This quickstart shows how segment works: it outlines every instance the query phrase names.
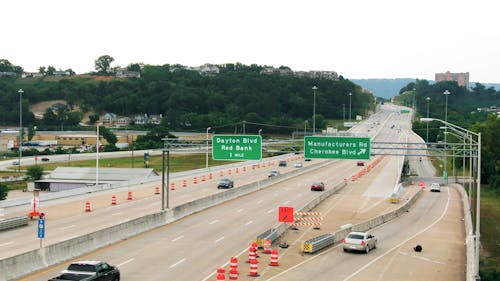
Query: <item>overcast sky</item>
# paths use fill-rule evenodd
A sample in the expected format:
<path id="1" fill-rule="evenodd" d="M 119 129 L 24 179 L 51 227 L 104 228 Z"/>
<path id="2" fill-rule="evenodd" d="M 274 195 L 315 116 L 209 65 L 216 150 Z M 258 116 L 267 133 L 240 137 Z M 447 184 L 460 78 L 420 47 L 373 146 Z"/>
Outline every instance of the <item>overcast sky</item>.
<path id="1" fill-rule="evenodd" d="M 499 0 L 341 0 L 177 0 L 173 1 L 165 0 L 17 0 L 1 2 L 0 59 L 6 59 L 28 71 L 36 71 L 41 66 L 53 66 L 57 69 L 72 69 L 77 73 L 94 71 L 94 60 L 103 55 L 109 55 L 115 59 L 111 66 L 126 66 L 131 63 L 142 63 L 154 65 L 177 64 L 196 66 L 206 63 L 235 63 L 267 65 L 278 67 L 284 65 L 296 70 L 332 70 L 349 79 L 372 78 L 416 78 L 433 80 L 435 72 L 470 72 L 470 80 L 477 82 L 500 82 L 500 25 L 498 21 L 500 4 Z"/>

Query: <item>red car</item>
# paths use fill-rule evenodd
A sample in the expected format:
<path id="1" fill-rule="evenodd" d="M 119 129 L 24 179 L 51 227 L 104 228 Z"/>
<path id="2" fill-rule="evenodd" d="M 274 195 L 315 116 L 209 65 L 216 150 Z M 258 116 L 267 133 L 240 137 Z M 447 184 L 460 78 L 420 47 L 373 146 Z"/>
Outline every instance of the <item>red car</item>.
<path id="1" fill-rule="evenodd" d="M 325 186 L 323 182 L 314 182 L 311 186 L 311 188 L 310 186 L 311 191 L 323 191 L 325 190 Z"/>
<path id="2" fill-rule="evenodd" d="M 358 161 L 357 164 L 357 166 L 363 166 L 366 164 L 362 161 Z"/>

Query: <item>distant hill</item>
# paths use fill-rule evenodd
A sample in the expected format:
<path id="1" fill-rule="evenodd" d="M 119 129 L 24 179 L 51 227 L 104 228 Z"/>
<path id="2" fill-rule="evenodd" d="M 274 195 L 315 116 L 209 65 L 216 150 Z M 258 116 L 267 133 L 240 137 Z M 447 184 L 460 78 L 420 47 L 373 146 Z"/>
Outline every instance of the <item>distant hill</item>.
<path id="1" fill-rule="evenodd" d="M 384 98 L 389 99 L 399 94 L 400 89 L 412 82 L 416 82 L 416 78 L 406 78 L 386 79 L 380 78 L 382 79 L 348 79 L 351 81 L 372 92 L 375 96 Z M 500 83 L 486 83 L 478 82 L 483 84 L 486 88 L 493 87 L 498 91 L 500 90 Z M 470 82 L 470 88 L 474 87 L 477 82 Z M 432 80 L 428 80 L 431 85 L 435 82 Z"/>
<path id="2" fill-rule="evenodd" d="M 389 99 L 399 94 L 399 91 L 409 83 L 413 82 L 417 79 L 411 78 L 397 78 L 395 79 L 349 79 L 349 80 L 372 92 L 375 96 L 384 98 Z"/>

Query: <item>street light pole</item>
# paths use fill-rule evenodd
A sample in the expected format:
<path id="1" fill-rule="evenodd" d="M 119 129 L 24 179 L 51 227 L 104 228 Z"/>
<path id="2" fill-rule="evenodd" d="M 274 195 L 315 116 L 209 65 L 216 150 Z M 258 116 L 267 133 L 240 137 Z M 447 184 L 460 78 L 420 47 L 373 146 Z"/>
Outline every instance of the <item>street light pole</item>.
<path id="1" fill-rule="evenodd" d="M 211 128 L 212 127 L 207 127 L 206 130 L 206 169 L 208 169 L 208 152 L 209 148 L 207 147 L 209 147 L 208 142 L 208 133 Z"/>
<path id="2" fill-rule="evenodd" d="M 447 89 L 443 94 L 445 95 L 445 127 L 444 146 L 445 155 L 444 164 L 444 172 L 443 176 L 444 176 L 445 183 L 448 183 L 447 166 L 447 127 L 448 127 L 446 123 L 447 123 L 447 111 L 448 95 L 450 95 L 450 93 Z"/>
<path id="3" fill-rule="evenodd" d="M 22 119 L 22 94 L 25 92 L 21 89 L 18 90 L 19 96 L 19 106 L 20 110 L 19 121 L 20 125 L 19 126 L 19 146 L 18 144 L 19 151 L 18 168 L 18 172 L 20 172 L 21 163 L 22 153 L 22 144 L 23 138 Z"/>
<path id="4" fill-rule="evenodd" d="M 342 104 L 343 108 L 343 127 L 345 123 L 345 104 Z"/>
<path id="5" fill-rule="evenodd" d="M 305 120 L 304 125 L 304 138 L 306 135 L 306 131 L 308 122 L 309 121 Z"/>
<path id="6" fill-rule="evenodd" d="M 351 101 L 352 93 L 347 94 L 349 95 L 349 122 L 351 122 Z"/>
<path id="7" fill-rule="evenodd" d="M 96 187 L 98 186 L 99 174 L 99 125 L 101 124 L 97 124 L 97 128 L 96 143 L 96 184 L 95 182 Z"/>
<path id="8" fill-rule="evenodd" d="M 316 101 L 315 95 L 316 97 L 316 90 L 319 89 L 315 86 L 312 87 L 313 93 L 313 136 L 315 133 L 315 116 L 316 108 L 316 104 L 315 99 Z"/>
<path id="9" fill-rule="evenodd" d="M 427 125 L 426 134 L 426 142 L 429 142 L 428 135 L 429 137 L 429 122 L 427 122 L 426 125 Z M 429 118 L 429 107 L 430 97 L 428 97 L 426 98 L 427 104 L 427 118 Z"/>

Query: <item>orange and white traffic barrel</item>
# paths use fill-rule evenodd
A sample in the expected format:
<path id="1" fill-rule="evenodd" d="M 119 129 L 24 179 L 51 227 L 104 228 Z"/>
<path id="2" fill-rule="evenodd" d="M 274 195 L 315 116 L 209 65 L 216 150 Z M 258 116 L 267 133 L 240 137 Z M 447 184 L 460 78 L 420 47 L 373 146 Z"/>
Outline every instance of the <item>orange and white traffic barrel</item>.
<path id="1" fill-rule="evenodd" d="M 272 250 L 271 257 L 270 256 L 270 261 L 269 265 L 272 266 L 279 266 L 278 259 L 278 251 L 276 250 Z"/>
<path id="2" fill-rule="evenodd" d="M 85 212 L 91 212 L 91 208 L 90 203 L 91 202 L 87 201 L 85 203 Z"/>
<path id="3" fill-rule="evenodd" d="M 249 276 L 252 277 L 257 277 L 259 276 L 258 271 L 258 261 L 257 259 L 250 261 L 250 269 Z"/>
<path id="4" fill-rule="evenodd" d="M 117 200 L 115 195 L 113 195 L 111 200 L 111 204 L 114 205 L 118 204 L 117 203 Z"/>

